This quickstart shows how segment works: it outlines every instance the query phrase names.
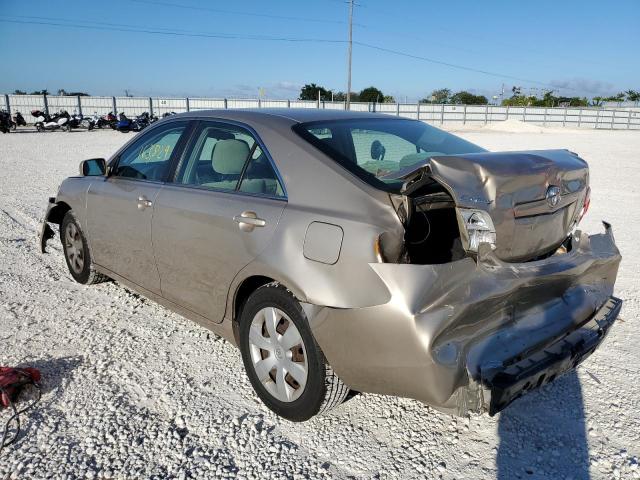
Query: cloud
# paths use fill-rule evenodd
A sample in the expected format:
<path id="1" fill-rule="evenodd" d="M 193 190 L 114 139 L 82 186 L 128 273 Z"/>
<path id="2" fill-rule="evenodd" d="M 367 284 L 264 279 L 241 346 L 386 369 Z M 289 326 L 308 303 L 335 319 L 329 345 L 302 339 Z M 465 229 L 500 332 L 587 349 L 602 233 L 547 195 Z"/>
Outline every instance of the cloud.
<path id="1" fill-rule="evenodd" d="M 617 91 L 614 84 L 607 82 L 582 78 L 572 78 L 574 79 L 553 80 L 548 83 L 557 89 L 560 89 L 562 94 L 569 96 L 585 96 L 589 97 L 596 96 L 607 96 L 617 93 Z"/>
<path id="2" fill-rule="evenodd" d="M 222 96 L 231 98 L 235 97 L 244 98 L 258 98 L 262 91 L 266 98 L 282 99 L 289 98 L 296 98 L 302 86 L 298 83 L 289 81 L 279 81 L 274 83 L 266 83 L 261 85 L 237 84 L 232 87 L 223 89 L 217 89 L 218 94 Z"/>
<path id="3" fill-rule="evenodd" d="M 285 81 L 279 81 L 281 82 L 277 82 L 274 86 L 275 89 L 282 90 L 299 92 L 301 89 L 303 85 L 295 82 Z"/>

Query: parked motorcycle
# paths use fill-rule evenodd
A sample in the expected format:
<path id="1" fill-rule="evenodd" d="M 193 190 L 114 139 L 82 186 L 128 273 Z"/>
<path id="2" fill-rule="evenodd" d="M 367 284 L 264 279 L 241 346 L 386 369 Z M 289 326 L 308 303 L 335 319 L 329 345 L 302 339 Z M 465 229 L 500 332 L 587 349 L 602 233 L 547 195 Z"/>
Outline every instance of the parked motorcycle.
<path id="1" fill-rule="evenodd" d="M 116 130 L 118 119 L 114 112 L 109 112 L 108 114 L 98 118 L 95 121 L 95 127 L 101 129 L 105 127 L 109 127 Z M 94 114 L 94 118 L 97 117 L 97 114 Z"/>
<path id="2" fill-rule="evenodd" d="M 2 133 L 8 133 L 12 127 L 12 123 L 11 116 L 7 111 L 1 110 L 0 111 L 0 131 L 2 131 Z"/>
<path id="3" fill-rule="evenodd" d="M 26 121 L 22 115 L 18 110 L 15 115 L 13 117 L 12 123 L 12 127 L 14 130 L 19 126 L 25 126 L 27 125 Z"/>
<path id="4" fill-rule="evenodd" d="M 127 133 L 131 131 L 138 131 L 139 127 L 135 119 L 128 118 L 124 112 L 118 113 L 118 121 L 116 125 L 116 130 L 117 130 L 123 133 Z"/>
<path id="5" fill-rule="evenodd" d="M 149 112 L 143 112 L 142 114 L 136 117 L 135 121 L 139 128 L 139 130 L 141 130 L 158 120 L 157 116 L 150 115 Z"/>
<path id="6" fill-rule="evenodd" d="M 81 114 L 74 113 L 70 118 L 68 126 L 71 128 L 79 128 L 88 130 L 92 130 L 96 124 L 91 117 L 86 117 Z"/>
<path id="7" fill-rule="evenodd" d="M 30 113 L 36 120 L 35 125 L 37 132 L 50 131 L 61 129 L 70 131 L 71 127 L 67 126 L 70 116 L 66 111 L 62 110 L 58 113 L 52 116 L 39 110 L 34 110 Z"/>

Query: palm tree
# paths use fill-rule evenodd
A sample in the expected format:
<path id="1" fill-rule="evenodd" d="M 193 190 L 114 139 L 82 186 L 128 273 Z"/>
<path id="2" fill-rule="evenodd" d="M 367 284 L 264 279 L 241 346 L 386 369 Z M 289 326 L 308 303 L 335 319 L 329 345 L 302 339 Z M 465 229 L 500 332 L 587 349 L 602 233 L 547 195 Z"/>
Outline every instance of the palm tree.
<path id="1" fill-rule="evenodd" d="M 630 89 L 625 92 L 628 101 L 632 101 L 635 102 L 640 101 L 640 92 L 638 91 L 632 90 Z"/>

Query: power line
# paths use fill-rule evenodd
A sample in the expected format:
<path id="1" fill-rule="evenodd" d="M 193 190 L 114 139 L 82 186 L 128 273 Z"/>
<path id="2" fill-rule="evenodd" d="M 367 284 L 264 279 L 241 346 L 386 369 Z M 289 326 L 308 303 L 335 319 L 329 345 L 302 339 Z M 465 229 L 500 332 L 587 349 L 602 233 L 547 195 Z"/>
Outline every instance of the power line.
<path id="1" fill-rule="evenodd" d="M 346 22 L 339 20 L 321 19 L 306 17 L 288 16 L 262 13 L 252 12 L 247 12 L 199 6 L 187 5 L 179 4 L 168 2 L 153 0 L 129 0 L 138 3 L 150 4 L 152 5 L 177 8 L 192 10 L 207 11 L 217 13 L 250 16 L 264 18 L 289 20 L 322 23 L 346 24 Z"/>
<path id="2" fill-rule="evenodd" d="M 388 53 L 406 57 L 461 70 L 469 71 L 495 77 L 514 80 L 522 82 L 530 83 L 548 87 L 557 88 L 557 86 L 545 82 L 489 71 L 442 61 L 435 59 L 411 54 L 370 44 L 358 41 L 354 41 L 353 43 L 360 46 Z M 562 87 L 568 90 L 578 90 L 570 87 Z"/>
<path id="3" fill-rule="evenodd" d="M 185 31 L 173 31 L 165 29 L 147 29 L 116 24 L 100 25 L 91 25 L 72 23 L 59 23 L 68 21 L 64 20 L 44 21 L 30 20 L 15 20 L 0 18 L 0 22 L 20 24 L 28 24 L 90 29 L 139 33 L 175 36 L 210 38 L 249 40 L 272 41 L 318 43 L 346 43 L 346 40 L 339 40 L 316 38 L 284 37 L 280 37 L 260 35 L 252 35 L 233 33 L 201 33 Z M 100 23 L 98 22 L 88 22 L 91 23 Z"/>

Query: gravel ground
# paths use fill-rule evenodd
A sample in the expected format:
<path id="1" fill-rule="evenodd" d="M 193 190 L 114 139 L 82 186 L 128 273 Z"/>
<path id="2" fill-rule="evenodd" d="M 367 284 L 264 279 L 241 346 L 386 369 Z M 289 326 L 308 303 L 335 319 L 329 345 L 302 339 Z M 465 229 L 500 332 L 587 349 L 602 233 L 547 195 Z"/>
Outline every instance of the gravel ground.
<path id="1" fill-rule="evenodd" d="M 25 418 L 20 442 L 0 453 L 0 478 L 357 478 L 574 478 L 640 478 L 640 387 L 640 335 L 636 329 L 640 303 L 640 262 L 636 253 L 640 199 L 640 135 L 636 132 L 549 130 L 499 132 L 496 128 L 462 130 L 461 135 L 492 150 L 571 148 L 591 162 L 592 207 L 582 227 L 599 232 L 602 217 L 612 222 L 623 259 L 616 293 L 625 300 L 622 317 L 601 349 L 574 372 L 516 402 L 501 415 L 456 418 L 437 412 L 413 400 L 361 394 L 328 415 L 299 425 L 279 419 L 260 404 L 243 372 L 239 351 L 209 332 L 113 282 L 86 288 L 73 282 L 66 268 L 59 241 L 52 241 L 49 255 L 39 255 L 35 237 L 45 202 L 63 178 L 76 173 L 79 160 L 110 154 L 130 137 L 116 132 L 13 133 L 0 138 L 0 365 L 33 365 L 43 370 L 43 393 L 39 406 Z M 0 423 L 8 416 L 0 411 Z"/>

